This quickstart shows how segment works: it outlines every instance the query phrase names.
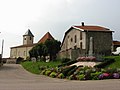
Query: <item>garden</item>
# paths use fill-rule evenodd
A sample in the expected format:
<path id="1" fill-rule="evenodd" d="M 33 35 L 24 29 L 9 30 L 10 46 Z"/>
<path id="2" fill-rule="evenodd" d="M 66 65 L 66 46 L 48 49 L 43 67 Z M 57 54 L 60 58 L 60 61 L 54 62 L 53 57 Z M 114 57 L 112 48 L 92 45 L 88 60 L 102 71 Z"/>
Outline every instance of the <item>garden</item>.
<path id="1" fill-rule="evenodd" d="M 120 77 L 120 56 L 112 56 L 108 57 L 105 57 L 103 61 L 99 64 L 94 66 L 95 67 L 90 67 L 84 66 L 84 67 L 80 65 L 81 66 L 71 65 L 77 62 L 79 62 L 79 60 L 72 60 L 65 58 L 61 60 L 56 60 L 48 62 L 39 61 L 35 62 L 29 61 L 23 62 L 21 63 L 24 68 L 32 73 L 37 74 L 45 75 L 53 78 L 67 79 L 72 80 L 95 80 L 112 79 L 119 79 Z"/>

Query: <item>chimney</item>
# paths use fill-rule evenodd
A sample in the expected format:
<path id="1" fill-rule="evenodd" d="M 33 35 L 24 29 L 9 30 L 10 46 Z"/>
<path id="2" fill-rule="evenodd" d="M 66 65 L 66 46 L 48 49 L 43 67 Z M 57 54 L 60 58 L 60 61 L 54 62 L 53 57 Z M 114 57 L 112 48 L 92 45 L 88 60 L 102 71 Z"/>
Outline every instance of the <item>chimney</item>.
<path id="1" fill-rule="evenodd" d="M 84 22 L 80 23 L 83 25 L 81 26 L 84 26 Z"/>

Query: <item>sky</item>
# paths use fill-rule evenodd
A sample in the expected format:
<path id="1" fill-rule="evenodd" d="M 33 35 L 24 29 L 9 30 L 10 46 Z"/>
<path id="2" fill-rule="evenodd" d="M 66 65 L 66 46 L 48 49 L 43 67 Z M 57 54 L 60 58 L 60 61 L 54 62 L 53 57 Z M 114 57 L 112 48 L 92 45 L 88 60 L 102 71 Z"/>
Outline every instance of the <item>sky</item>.
<path id="1" fill-rule="evenodd" d="M 120 41 L 120 31 L 119 33 L 120 27 L 120 0 L 0 0 L 0 47 L 0 51 L 1 53 L 2 41 L 3 39 L 4 41 L 4 48 L 3 57 L 10 57 L 10 47 L 18 46 L 23 44 L 23 36 L 28 29 L 29 28 L 34 35 L 34 42 L 35 42 L 39 41 L 44 34 L 48 32 L 50 32 L 55 39 L 62 41 L 65 33 L 71 26 L 76 25 L 81 25 L 81 22 L 84 22 L 86 26 L 87 25 L 96 25 L 106 27 L 116 32 L 113 33 L 113 39 L 116 40 Z"/>

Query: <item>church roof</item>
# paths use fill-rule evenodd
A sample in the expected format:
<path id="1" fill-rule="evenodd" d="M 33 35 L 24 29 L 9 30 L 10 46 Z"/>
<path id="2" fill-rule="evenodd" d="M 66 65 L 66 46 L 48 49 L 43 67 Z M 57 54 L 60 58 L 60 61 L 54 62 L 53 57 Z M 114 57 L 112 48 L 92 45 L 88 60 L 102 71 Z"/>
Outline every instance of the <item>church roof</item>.
<path id="1" fill-rule="evenodd" d="M 34 37 L 34 36 L 30 30 L 29 28 L 28 31 L 22 36 L 30 36 Z"/>
<path id="2" fill-rule="evenodd" d="M 34 44 L 22 45 L 17 46 L 13 47 L 11 47 L 11 49 L 15 48 L 19 48 L 28 47 L 32 47 L 36 45 L 38 43 L 34 43 Z"/>
<path id="3" fill-rule="evenodd" d="M 39 43 L 43 43 L 47 40 L 49 40 L 54 39 L 52 35 L 48 32 L 37 42 Z"/>

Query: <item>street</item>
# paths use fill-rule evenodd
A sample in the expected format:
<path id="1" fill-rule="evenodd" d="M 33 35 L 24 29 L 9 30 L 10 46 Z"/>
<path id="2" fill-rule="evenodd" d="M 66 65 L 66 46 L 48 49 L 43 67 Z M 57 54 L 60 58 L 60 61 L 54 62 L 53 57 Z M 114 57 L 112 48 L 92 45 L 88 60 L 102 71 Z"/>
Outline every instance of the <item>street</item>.
<path id="1" fill-rule="evenodd" d="M 24 70 L 22 66 L 18 64 L 4 64 L 0 69 L 0 90 L 120 90 L 120 79 L 106 80 L 102 80 L 80 81 L 70 80 L 64 79 L 60 79 L 52 78 L 41 75 L 35 75 L 30 73 L 25 70 Z"/>

